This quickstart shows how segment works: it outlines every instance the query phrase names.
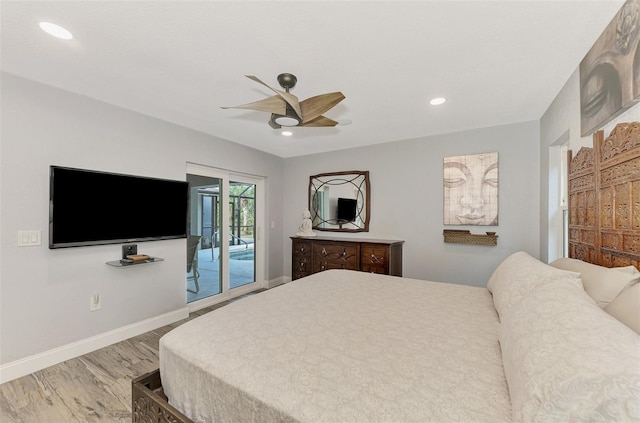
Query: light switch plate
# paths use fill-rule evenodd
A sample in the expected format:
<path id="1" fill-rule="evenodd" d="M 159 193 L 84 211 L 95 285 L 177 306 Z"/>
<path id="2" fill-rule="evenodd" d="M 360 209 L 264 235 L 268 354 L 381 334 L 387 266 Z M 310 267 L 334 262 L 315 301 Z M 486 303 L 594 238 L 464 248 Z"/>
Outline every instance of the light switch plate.
<path id="1" fill-rule="evenodd" d="M 24 231 L 18 231 L 17 242 L 17 246 L 37 246 L 41 245 L 41 230 L 26 230 Z"/>

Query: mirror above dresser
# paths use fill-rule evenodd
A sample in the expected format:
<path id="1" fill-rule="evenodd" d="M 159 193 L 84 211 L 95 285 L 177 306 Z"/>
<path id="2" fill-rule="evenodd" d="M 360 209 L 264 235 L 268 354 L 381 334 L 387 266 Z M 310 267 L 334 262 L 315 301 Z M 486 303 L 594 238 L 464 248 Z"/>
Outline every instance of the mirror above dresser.
<path id="1" fill-rule="evenodd" d="M 368 232 L 370 216 L 370 184 L 368 171 L 346 171 L 341 172 L 326 173 L 310 176 L 309 191 L 309 210 L 311 214 L 312 225 L 314 230 L 340 232 Z"/>

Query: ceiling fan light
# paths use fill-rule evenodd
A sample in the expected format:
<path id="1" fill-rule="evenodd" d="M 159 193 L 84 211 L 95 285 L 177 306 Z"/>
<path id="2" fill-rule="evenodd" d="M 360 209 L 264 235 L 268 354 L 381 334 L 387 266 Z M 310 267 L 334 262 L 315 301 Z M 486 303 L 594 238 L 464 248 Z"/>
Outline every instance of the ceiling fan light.
<path id="1" fill-rule="evenodd" d="M 292 127 L 297 126 L 303 122 L 298 116 L 294 110 L 287 104 L 284 115 L 274 114 L 272 116 L 272 121 L 276 124 L 285 127 Z"/>
<path id="2" fill-rule="evenodd" d="M 281 126 L 288 127 L 293 127 L 299 125 L 300 121 L 297 117 L 285 116 L 279 115 L 274 118 L 274 122 L 279 125 Z"/>

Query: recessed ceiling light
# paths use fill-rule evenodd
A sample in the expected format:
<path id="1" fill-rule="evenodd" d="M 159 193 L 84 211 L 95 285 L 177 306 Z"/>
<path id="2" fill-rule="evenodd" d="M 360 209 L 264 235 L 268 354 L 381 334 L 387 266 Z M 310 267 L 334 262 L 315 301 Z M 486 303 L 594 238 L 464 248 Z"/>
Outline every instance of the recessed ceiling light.
<path id="1" fill-rule="evenodd" d="M 69 40 L 73 38 L 73 35 L 66 29 L 58 25 L 48 22 L 40 22 L 39 25 L 42 30 L 55 37 L 66 40 Z"/>
<path id="2" fill-rule="evenodd" d="M 294 132 L 285 130 L 280 133 L 284 136 L 292 136 Z"/>
<path id="3" fill-rule="evenodd" d="M 431 100 L 430 103 L 432 105 L 440 105 L 446 102 L 446 99 L 442 97 L 438 97 Z"/>

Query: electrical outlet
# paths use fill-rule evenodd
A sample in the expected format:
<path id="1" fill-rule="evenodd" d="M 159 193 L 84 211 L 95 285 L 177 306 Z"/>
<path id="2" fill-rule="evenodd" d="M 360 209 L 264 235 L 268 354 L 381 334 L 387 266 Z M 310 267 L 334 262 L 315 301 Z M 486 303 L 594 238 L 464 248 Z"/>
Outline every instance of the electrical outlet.
<path id="1" fill-rule="evenodd" d="M 97 293 L 90 297 L 90 311 L 96 311 L 101 309 L 101 298 L 100 294 Z"/>

